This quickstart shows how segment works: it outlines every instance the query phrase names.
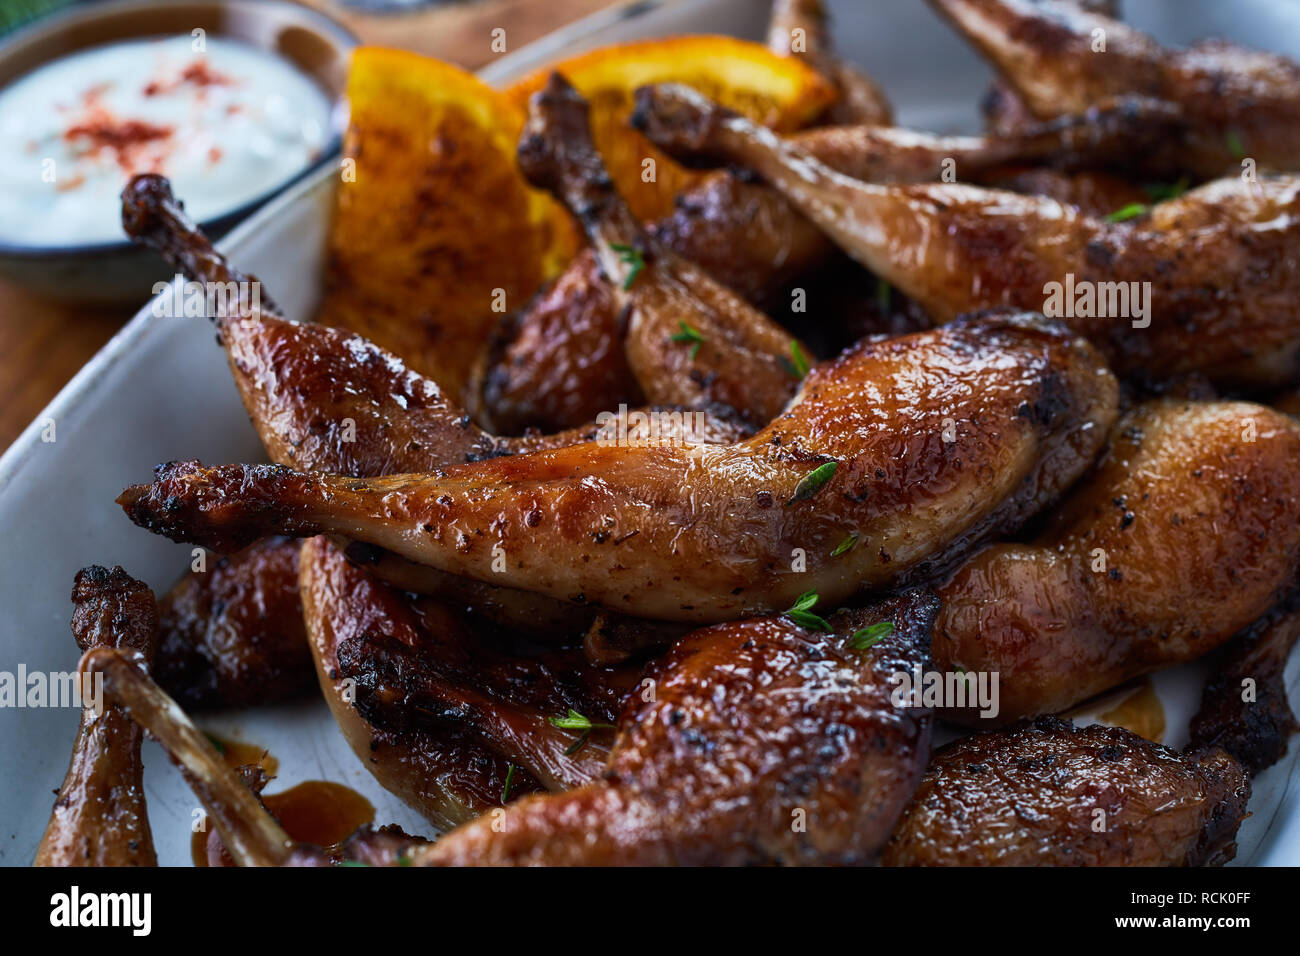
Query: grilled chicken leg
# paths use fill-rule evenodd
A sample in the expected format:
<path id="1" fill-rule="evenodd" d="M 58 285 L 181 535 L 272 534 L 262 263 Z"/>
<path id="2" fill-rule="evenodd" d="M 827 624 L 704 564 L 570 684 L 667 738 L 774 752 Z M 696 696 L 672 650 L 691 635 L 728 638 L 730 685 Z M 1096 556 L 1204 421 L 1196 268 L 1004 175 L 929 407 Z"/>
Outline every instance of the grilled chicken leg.
<path id="1" fill-rule="evenodd" d="M 1170 105 L 1139 99 L 1124 99 L 1101 104 L 1080 114 L 1026 126 L 1007 137 L 946 136 L 889 127 L 831 127 L 797 134 L 793 140 L 832 169 L 854 178 L 877 183 L 941 181 L 952 176 L 963 182 L 1005 181 L 1024 185 L 1109 214 L 1133 199 L 1132 189 L 1101 173 L 1067 175 L 1063 170 L 1131 169 L 1165 141 L 1180 135 L 1183 120 Z M 499 430 L 512 435 L 532 426 L 548 430 L 580 426 L 604 410 L 645 401 L 627 365 L 616 294 L 589 248 L 578 256 L 557 282 L 517 317 L 507 322 L 488 356 L 478 411 Z M 674 213 L 650 227 L 652 237 L 761 309 L 768 306 L 791 284 L 831 258 L 835 246 L 776 190 L 720 171 L 680 198 Z M 1163 166 L 1141 169 L 1148 176 L 1179 175 Z M 811 321 L 821 321 L 814 296 L 807 313 Z M 1030 173 L 1014 172 L 1032 163 Z M 815 292 L 811 276 L 805 291 Z"/>
<path id="2" fill-rule="evenodd" d="M 411 854 L 416 865 L 704 865 L 865 863 L 874 858 L 916 785 L 928 756 L 932 717 L 924 707 L 899 707 L 891 701 L 893 675 L 928 665 L 926 647 L 935 605 L 930 592 L 914 591 L 868 609 L 840 613 L 830 620 L 831 632 L 821 636 L 778 618 L 741 621 L 692 632 L 649 671 L 653 692 L 631 698 L 603 781 L 562 794 L 525 798 L 509 807 L 502 818 L 477 820 Z M 873 644 L 862 651 L 853 647 L 853 635 Z"/>
<path id="3" fill-rule="evenodd" d="M 634 121 L 659 145 L 671 152 L 744 163 L 783 193 L 852 256 L 926 307 L 938 322 L 977 308 L 1009 303 L 1058 315 L 1104 350 L 1118 372 L 1163 378 L 1198 370 L 1223 381 L 1261 386 L 1289 380 L 1294 374 L 1300 335 L 1300 261 L 1292 254 L 1300 233 L 1300 180 L 1290 177 L 1218 181 L 1157 206 L 1148 214 L 1126 222 L 1108 222 L 1046 198 L 952 184 L 878 186 L 841 176 L 797 146 L 680 86 L 642 88 Z"/>
<path id="4" fill-rule="evenodd" d="M 567 81 L 556 72 L 533 98 L 518 149 L 519 169 L 532 184 L 549 191 L 568 207 L 588 233 L 602 273 L 613 280 L 613 303 L 628 315 L 625 348 L 628 365 L 648 401 L 700 408 L 717 402 L 735 409 L 759 425 L 772 419 L 795 392 L 800 373 L 794 370 L 799 356 L 812 354 L 788 333 L 729 290 L 649 236 L 616 191 L 590 136 L 587 104 Z"/>
<path id="5" fill-rule="evenodd" d="M 90 701 L 85 701 L 71 762 L 34 861 L 35 866 L 157 866 L 157 862 L 144 798 L 140 730 L 115 703 L 101 701 L 98 713 Z M 158 616 L 153 594 L 146 585 L 129 577 L 119 566 L 111 570 L 93 565 L 77 573 L 72 597 L 75 607 L 71 626 L 79 647 L 86 653 L 102 647 L 130 655 L 140 666 L 150 667 L 156 647 Z"/>
<path id="6" fill-rule="evenodd" d="M 1160 400 L 1137 407 L 1115 425 L 1103 463 L 1056 513 L 1043 535 L 1032 544 L 994 544 L 976 555 L 938 590 L 944 605 L 935 634 L 934 657 L 939 670 L 999 674 L 1000 721 L 1058 712 L 1143 673 L 1202 656 L 1263 616 L 1293 588 L 1300 565 L 1300 470 L 1300 424 L 1276 411 L 1248 403 Z M 947 718 L 974 724 L 981 720 L 973 710 L 944 712 Z"/>
<path id="7" fill-rule="evenodd" d="M 594 440 L 600 432 L 596 424 L 554 435 L 502 439 L 479 430 L 433 381 L 408 370 L 401 360 L 352 333 L 313 324 L 294 323 L 281 318 L 264 294 L 259 303 L 240 297 L 229 312 L 215 317 L 236 383 L 255 428 L 273 461 L 295 467 L 362 477 L 429 470 L 446 465 Z M 123 222 L 129 235 L 159 251 L 168 262 L 195 281 L 227 284 L 243 293 L 258 281 L 235 270 L 186 216 L 163 177 L 146 173 L 134 178 L 123 193 Z M 580 631 L 590 626 L 591 616 L 543 599 L 419 568 L 371 549 L 358 554 L 376 573 L 399 586 L 443 596 L 491 618 L 536 633 Z M 683 415 L 628 416 L 630 441 L 643 437 L 651 419 L 661 427 L 660 440 L 726 444 L 747 435 L 751 429 L 727 410 L 708 408 Z M 279 601 L 271 575 L 248 582 L 249 595 L 269 604 Z"/>
<path id="8" fill-rule="evenodd" d="M 1033 113 L 1041 118 L 1078 111 L 1114 95 L 1133 94 L 1156 97 L 1179 105 L 1191 124 L 1189 136 L 1170 146 L 1209 177 L 1240 169 L 1240 161 L 1248 156 L 1262 168 L 1294 171 L 1300 154 L 1300 65 L 1276 54 L 1246 49 L 1219 40 L 1205 41 L 1183 51 L 1163 48 L 1147 35 L 1119 21 L 1064 0 L 931 0 L 932 4 L 995 64 Z M 1104 51 L 1097 48 L 1098 36 L 1104 37 Z"/>
<path id="9" fill-rule="evenodd" d="M 348 535 L 445 570 L 655 619 L 707 622 L 784 609 L 809 589 L 836 603 L 861 588 L 878 588 L 967 548 L 983 535 L 1017 525 L 1052 500 L 1091 463 L 1115 414 L 1116 384 L 1091 347 L 1038 317 L 992 313 L 927 333 L 861 344 L 810 372 L 789 410 L 752 438 L 730 446 L 624 448 L 590 444 L 445 468 L 436 474 L 357 480 L 264 466 L 204 467 L 194 462 L 160 465 L 154 484 L 128 488 L 118 500 L 136 523 L 171 537 L 227 551 L 271 533 Z"/>
<path id="10" fill-rule="evenodd" d="M 968 736 L 939 750 L 883 853 L 882 863 L 893 866 L 1181 866 L 1219 865 L 1235 857 L 1235 836 L 1245 813 L 1251 787 L 1240 765 L 1221 749 L 1182 755 L 1120 728 L 1095 725 L 1077 729 L 1055 717 L 1042 717 L 1005 730 Z"/>

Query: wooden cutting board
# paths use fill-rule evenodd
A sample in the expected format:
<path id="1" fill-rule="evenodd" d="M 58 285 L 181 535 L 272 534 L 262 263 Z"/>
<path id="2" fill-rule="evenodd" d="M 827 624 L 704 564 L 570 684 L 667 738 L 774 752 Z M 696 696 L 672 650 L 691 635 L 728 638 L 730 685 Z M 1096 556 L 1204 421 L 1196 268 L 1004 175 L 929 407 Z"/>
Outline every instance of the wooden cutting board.
<path id="1" fill-rule="evenodd" d="M 0 279 L 0 449 L 7 448 L 62 387 L 137 309 L 97 311 L 66 307 L 39 299 Z M 409 13 L 369 13 L 333 0 L 302 0 L 345 23 L 364 43 L 404 48 L 450 61 L 469 69 L 479 69 L 495 56 L 490 47 L 492 29 L 506 28 L 508 50 L 513 50 L 574 20 L 613 4 L 611 0 L 472 0 L 426 6 Z"/>

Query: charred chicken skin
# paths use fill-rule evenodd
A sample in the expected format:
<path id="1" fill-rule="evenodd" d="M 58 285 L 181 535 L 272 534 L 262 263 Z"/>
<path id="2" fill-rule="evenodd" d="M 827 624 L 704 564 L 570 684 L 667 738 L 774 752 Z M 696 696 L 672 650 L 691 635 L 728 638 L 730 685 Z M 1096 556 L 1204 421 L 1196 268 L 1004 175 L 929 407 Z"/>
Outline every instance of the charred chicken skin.
<path id="1" fill-rule="evenodd" d="M 1288 382 L 1295 374 L 1300 335 L 1300 261 L 1292 254 L 1300 231 L 1300 180 L 1290 176 L 1219 180 L 1152 208 L 1150 212 L 1120 223 L 1094 217 L 1050 199 L 955 184 L 884 186 L 861 182 L 839 174 L 797 146 L 680 86 L 643 87 L 634 121 L 658 145 L 672 153 L 744 164 L 779 190 L 851 255 L 924 306 L 940 322 L 978 308 L 1005 305 L 1049 311 L 1102 349 L 1118 373 L 1162 379 L 1193 372 L 1257 387 Z"/>
<path id="2" fill-rule="evenodd" d="M 882 863 L 892 866 L 1193 866 L 1221 864 L 1235 857 L 1235 836 L 1245 813 L 1251 785 L 1241 766 L 1221 749 L 1184 756 L 1120 728 L 1093 725 L 1079 729 L 1055 717 L 1041 717 L 1006 729 L 969 736 L 939 749 L 883 854 Z"/>
<path id="3" fill-rule="evenodd" d="M 1016 526 L 1054 499 L 1090 465 L 1116 412 L 1116 383 L 1090 346 L 1039 317 L 1001 313 L 974 318 L 931 332 L 861 345 L 811 371 L 789 409 L 751 439 L 729 446 L 629 448 L 592 444 L 455 466 L 434 473 L 361 480 L 262 466 L 205 467 L 193 462 L 162 465 L 153 484 L 128 488 L 118 500 L 136 523 L 170 537 L 228 551 L 270 534 L 343 534 L 439 569 L 654 619 L 707 622 L 784 609 L 810 589 L 835 602 L 863 588 L 877 588 L 972 546 L 982 535 Z"/>
<path id="4" fill-rule="evenodd" d="M 1270 611 L 1294 587 L 1300 564 L 1300 424 L 1270 408 L 1242 402 L 1190 402 L 1168 399 L 1137 406 L 1116 423 L 1100 466 L 1051 517 L 1043 534 L 1031 544 L 995 544 L 978 553 L 938 589 L 944 606 L 936 630 L 934 654 L 938 669 L 999 674 L 1000 711 L 995 720 L 1056 713 L 1138 675 L 1205 655 Z M 981 720 L 973 710 L 945 712 L 945 718 L 973 724 Z"/>
<path id="5" fill-rule="evenodd" d="M 1263 619 L 1227 645 L 1203 692 L 1199 708 L 1191 720 L 1190 733 L 1192 744 L 1203 748 L 1218 746 L 1229 752 L 1253 775 L 1275 764 L 1287 751 L 1289 739 L 1300 727 L 1288 702 L 1284 674 L 1290 652 L 1300 634 L 1300 612 L 1293 597 L 1274 613 Z"/>
<path id="6" fill-rule="evenodd" d="M 88 699 L 84 703 L 71 761 L 34 861 L 35 866 L 77 867 L 96 866 L 157 866 L 157 861 L 145 802 L 141 756 L 142 732 L 121 707 L 110 701 L 101 701 L 99 713 Z M 83 653 L 102 647 L 128 656 L 140 667 L 150 668 L 157 645 L 158 614 L 153 594 L 146 585 L 129 577 L 122 569 L 91 566 L 77 573 L 72 596 L 73 605 L 72 632 Z"/>

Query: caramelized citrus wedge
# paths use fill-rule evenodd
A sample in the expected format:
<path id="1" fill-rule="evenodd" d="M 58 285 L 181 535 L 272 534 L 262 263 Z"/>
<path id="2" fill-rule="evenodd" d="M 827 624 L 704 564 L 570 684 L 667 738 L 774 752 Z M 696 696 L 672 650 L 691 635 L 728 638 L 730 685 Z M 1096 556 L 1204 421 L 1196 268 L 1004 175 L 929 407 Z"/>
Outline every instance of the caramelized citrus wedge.
<path id="1" fill-rule="evenodd" d="M 515 101 L 454 66 L 406 52 L 364 46 L 354 53 L 347 87 L 351 114 L 330 240 L 326 295 L 317 320 L 354 331 L 400 356 L 414 369 L 431 377 L 457 400 L 501 312 L 518 308 L 565 265 L 577 249 L 577 236 L 566 212 L 547 195 L 528 186 L 517 171 L 514 154 L 525 114 Z"/>
<path id="2" fill-rule="evenodd" d="M 641 85 L 672 82 L 689 85 L 714 100 L 780 132 L 794 131 L 815 118 L 834 99 L 834 89 L 820 76 L 797 58 L 780 57 L 761 45 L 729 37 L 708 35 L 676 37 L 604 47 L 552 65 L 510 86 L 506 94 L 523 109 L 552 71 L 560 71 L 590 102 L 593 136 L 611 175 L 636 215 L 645 221 L 660 218 L 672 211 L 675 198 L 704 174 L 684 169 L 628 125 L 635 90 Z"/>

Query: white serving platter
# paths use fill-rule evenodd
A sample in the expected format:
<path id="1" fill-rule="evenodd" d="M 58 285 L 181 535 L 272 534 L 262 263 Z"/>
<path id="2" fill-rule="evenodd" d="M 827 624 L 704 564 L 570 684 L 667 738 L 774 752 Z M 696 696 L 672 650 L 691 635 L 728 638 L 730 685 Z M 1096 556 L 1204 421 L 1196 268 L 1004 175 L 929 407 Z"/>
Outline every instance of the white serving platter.
<path id="1" fill-rule="evenodd" d="M 238 399 L 225 360 L 206 320 L 156 317 L 148 304 L 61 392 L 0 460 L 0 671 L 67 671 L 76 666 L 77 651 L 68 629 L 72 576 L 85 564 L 120 564 L 162 594 L 189 567 L 190 550 L 134 527 L 112 501 L 126 485 L 147 479 L 155 463 L 184 457 L 216 462 L 264 460 L 265 456 Z M 900 124 L 945 132 L 978 129 L 977 103 L 991 76 L 987 66 L 920 0 L 830 0 L 839 49 L 878 78 L 898 107 Z M 309 318 L 316 304 L 335 179 L 333 170 L 325 170 L 270 203 L 220 244 L 239 268 L 255 273 L 292 318 Z M 342 782 L 365 795 L 376 806 L 376 820 L 428 834 L 428 824 L 374 782 L 347 746 L 321 701 L 258 709 L 201 721 L 206 729 L 268 748 L 281 762 L 272 792 L 312 778 Z M 29 865 L 63 777 L 78 718 L 75 709 L 0 709 L 0 864 Z M 480 73 L 489 82 L 504 83 L 555 59 L 607 43 L 680 33 L 725 33 L 761 40 L 769 11 L 767 0 L 642 0 L 599 13 L 502 58 Z M 1295 0 L 1126 0 L 1128 21 L 1168 43 L 1185 43 L 1212 34 L 1300 58 L 1300 3 Z M 1251 818 L 1240 829 L 1238 864 L 1300 865 L 1300 785 L 1294 785 L 1300 744 L 1293 743 L 1285 760 L 1256 779 Z M 158 747 L 146 744 L 146 790 L 160 862 L 188 865 L 191 820 L 198 803 Z M 1155 677 L 1169 722 L 1166 744 L 1180 747 L 1205 674 L 1194 664 Z M 1300 702 L 1300 655 L 1293 655 L 1286 677 L 1291 699 Z"/>

